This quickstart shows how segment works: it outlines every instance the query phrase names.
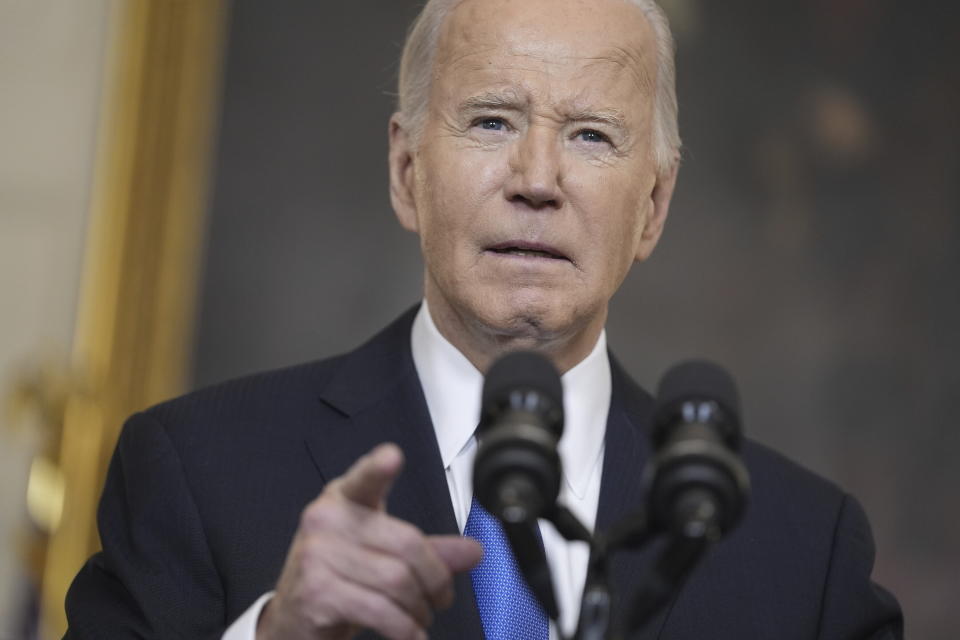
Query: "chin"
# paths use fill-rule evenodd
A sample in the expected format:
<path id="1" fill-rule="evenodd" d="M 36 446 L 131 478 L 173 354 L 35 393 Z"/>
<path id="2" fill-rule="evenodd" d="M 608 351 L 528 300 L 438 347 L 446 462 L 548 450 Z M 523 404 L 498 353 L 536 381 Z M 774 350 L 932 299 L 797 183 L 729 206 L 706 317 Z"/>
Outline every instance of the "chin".
<path id="1" fill-rule="evenodd" d="M 493 332 L 502 336 L 521 340 L 528 339 L 535 342 L 555 339 L 569 333 L 577 324 L 573 305 L 558 295 L 544 295 L 538 292 L 523 291 L 501 296 L 481 308 L 478 316 Z"/>

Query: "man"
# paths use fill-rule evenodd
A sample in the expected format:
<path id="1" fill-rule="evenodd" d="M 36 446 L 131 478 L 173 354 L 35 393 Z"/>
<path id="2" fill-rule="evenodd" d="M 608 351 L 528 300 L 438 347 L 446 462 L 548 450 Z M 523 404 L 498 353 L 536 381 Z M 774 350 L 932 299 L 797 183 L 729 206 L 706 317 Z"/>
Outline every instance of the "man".
<path id="1" fill-rule="evenodd" d="M 120 439 L 100 508 L 102 551 L 83 568 L 68 596 L 69 637 L 219 637 L 228 624 L 227 638 L 349 638 L 366 628 L 389 638 L 480 638 L 492 615 L 477 583 L 481 547 L 461 534 L 477 519 L 469 479 L 482 373 L 498 355 L 522 347 L 545 353 L 564 375 L 567 428 L 561 451 L 566 469 L 562 500 L 591 527 L 603 529 L 643 503 L 637 475 L 645 458 L 651 400 L 607 356 L 603 331 L 610 299 L 634 262 L 647 259 L 661 236 L 676 178 L 679 156 L 670 34 L 661 13 L 647 0 L 438 0 L 430 1 L 411 32 L 400 69 L 400 108 L 390 121 L 390 198 L 401 225 L 419 235 L 425 264 L 424 303 L 361 348 L 345 356 L 241 380 L 187 396 L 132 417 Z M 901 625 L 897 603 L 869 581 L 873 552 L 866 520 L 854 499 L 756 444 L 743 451 L 756 486 L 752 507 L 739 529 L 712 551 L 667 609 L 642 632 L 649 638 L 897 638 Z M 573 628 L 586 569 L 586 550 L 565 544 L 546 526 L 542 538 L 555 575 L 567 633 Z M 622 610 L 647 558 L 629 554 L 618 560 L 613 578 Z M 541 620 L 535 630 L 507 629 L 504 637 L 547 637 Z"/>

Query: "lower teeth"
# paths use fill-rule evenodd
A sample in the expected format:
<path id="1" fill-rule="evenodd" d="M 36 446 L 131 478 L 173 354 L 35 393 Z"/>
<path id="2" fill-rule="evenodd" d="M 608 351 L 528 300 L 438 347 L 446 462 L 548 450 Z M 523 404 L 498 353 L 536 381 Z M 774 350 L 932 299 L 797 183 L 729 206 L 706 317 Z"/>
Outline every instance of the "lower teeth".
<path id="1" fill-rule="evenodd" d="M 526 257 L 535 257 L 550 258 L 554 258 L 553 255 L 545 252 L 529 250 L 509 250 L 508 253 L 519 256 Z"/>

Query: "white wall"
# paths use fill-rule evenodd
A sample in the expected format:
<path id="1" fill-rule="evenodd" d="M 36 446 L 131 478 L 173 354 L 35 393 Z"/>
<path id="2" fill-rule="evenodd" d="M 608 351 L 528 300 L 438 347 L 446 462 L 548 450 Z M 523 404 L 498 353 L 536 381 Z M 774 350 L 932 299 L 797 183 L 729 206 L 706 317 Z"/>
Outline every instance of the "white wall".
<path id="1" fill-rule="evenodd" d="M 90 186 L 92 178 L 103 60 L 108 24 L 109 0 L 0 0 L 0 405 L 20 371 L 49 356 L 66 362 L 71 346 Z M 16 617 L 13 610 L 20 596 L 21 562 L 16 544 L 28 530 L 24 508 L 25 474 L 36 436 L 12 424 L 0 406 L 0 639 L 13 636 L 6 626 Z"/>

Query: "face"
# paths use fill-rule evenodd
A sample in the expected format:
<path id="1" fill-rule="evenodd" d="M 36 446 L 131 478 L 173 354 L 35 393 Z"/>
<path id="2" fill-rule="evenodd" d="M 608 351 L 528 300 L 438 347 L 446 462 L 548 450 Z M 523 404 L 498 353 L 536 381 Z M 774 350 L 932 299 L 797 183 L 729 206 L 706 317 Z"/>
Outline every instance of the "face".
<path id="1" fill-rule="evenodd" d="M 675 173 L 657 174 L 652 147 L 652 120 L 656 66 L 654 34 L 640 10 L 622 0 L 579 1 L 573 0 L 464 0 L 446 20 L 437 53 L 425 127 L 417 146 L 396 115 L 391 124 L 391 197 L 401 224 L 420 235 L 425 267 L 425 295 L 439 330 L 482 369 L 496 351 L 520 347 L 545 349 L 564 371 L 590 352 L 605 321 L 608 303 L 634 261 L 646 259 L 656 243 L 665 219 Z"/>

